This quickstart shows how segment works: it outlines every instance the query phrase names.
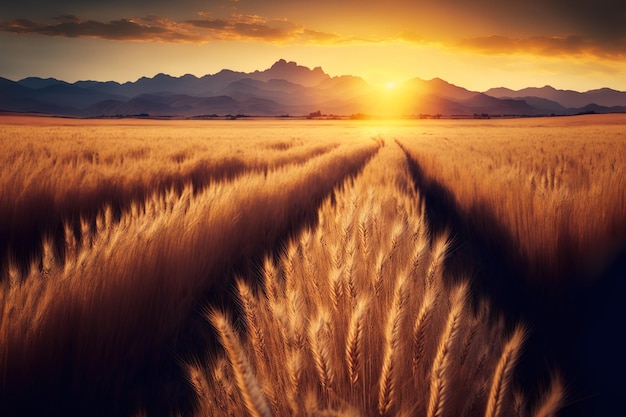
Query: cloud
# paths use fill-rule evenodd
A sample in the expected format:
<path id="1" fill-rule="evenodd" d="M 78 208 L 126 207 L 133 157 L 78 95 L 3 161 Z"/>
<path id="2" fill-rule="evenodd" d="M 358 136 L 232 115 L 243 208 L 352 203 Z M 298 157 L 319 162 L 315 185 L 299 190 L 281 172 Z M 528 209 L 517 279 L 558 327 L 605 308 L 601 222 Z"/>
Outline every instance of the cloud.
<path id="1" fill-rule="evenodd" d="M 501 54 L 524 53 L 547 56 L 576 56 L 589 55 L 604 58 L 621 58 L 626 57 L 626 37 L 609 41 L 601 42 L 592 38 L 574 35 L 562 37 L 554 36 L 534 36 L 521 38 L 495 36 L 470 38 L 460 41 L 457 46 L 477 52 L 487 54 Z"/>
<path id="2" fill-rule="evenodd" d="M 313 30 L 284 19 L 267 19 L 257 15 L 235 14 L 225 18 L 215 18 L 206 13 L 198 13 L 198 19 L 175 21 L 157 16 L 148 16 L 115 20 L 104 22 L 93 20 L 85 20 L 73 15 L 65 15 L 57 16 L 54 21 L 45 23 L 29 19 L 16 19 L 0 22 L 0 31 L 24 34 L 32 34 L 63 37 L 86 37 L 120 41 L 203 43 L 217 40 L 224 41 L 248 41 L 252 40 L 276 43 L 296 42 L 305 43 L 336 43 L 355 41 L 350 38 Z"/>
<path id="3" fill-rule="evenodd" d="M 60 21 L 58 22 L 65 23 L 72 22 L 76 23 L 80 22 L 80 20 L 77 16 L 73 15 L 60 15 L 55 18 L 55 20 Z"/>
<path id="4" fill-rule="evenodd" d="M 184 27 L 166 19 L 151 17 L 140 19 L 122 19 L 105 22 L 101 22 L 93 20 L 83 20 L 71 15 L 57 17 L 57 22 L 50 24 L 42 23 L 27 19 L 17 19 L 7 22 L 0 22 L 0 31 L 24 34 L 35 34 L 51 36 L 74 37 L 87 37 L 114 40 L 180 42 L 198 42 L 202 40 L 200 36 Z"/>
<path id="5" fill-rule="evenodd" d="M 15 33 L 62 37 L 86 37 L 122 41 L 193 43 L 204 43 L 214 41 L 258 41 L 279 44 L 311 44 L 328 45 L 373 44 L 400 42 L 418 45 L 432 45 L 482 54 L 500 55 L 507 54 L 528 54 L 548 56 L 591 56 L 606 59 L 621 59 L 626 57 L 626 25 L 618 26 L 608 20 L 605 26 L 591 24 L 598 18 L 597 14 L 585 24 L 581 23 L 583 13 L 578 8 L 561 17 L 561 25 L 575 20 L 580 31 L 573 30 L 571 36 L 543 36 L 546 21 L 557 22 L 548 16 L 529 23 L 522 22 L 524 26 L 536 25 L 532 31 L 521 35 L 513 36 L 506 30 L 491 29 L 497 35 L 468 37 L 455 41 L 453 31 L 440 32 L 423 27 L 424 33 L 416 32 L 414 28 L 405 29 L 401 26 L 389 29 L 386 33 L 379 31 L 376 35 L 354 36 L 350 33 L 350 26 L 346 25 L 344 33 L 329 33 L 286 19 L 271 19 L 257 14 L 233 13 L 229 15 L 216 17 L 206 12 L 198 12 L 191 18 L 176 20 L 154 15 L 105 21 L 93 19 L 84 19 L 72 14 L 59 15 L 50 21 L 31 19 L 16 19 L 0 22 L 0 31 Z M 504 16 L 502 6 L 487 0 L 482 0 L 482 6 L 492 5 L 495 18 Z M 523 9 L 516 10 L 523 17 L 530 11 Z M 583 9 L 591 14 L 591 9 Z M 532 37 L 532 33 L 540 34 Z"/>
<path id="6" fill-rule="evenodd" d="M 209 15 L 205 13 L 200 13 L 201 19 L 196 19 L 183 22 L 196 28 L 205 30 L 204 35 L 212 39 L 223 40 L 261 40 L 271 42 L 285 42 L 293 40 L 298 40 L 305 29 L 303 26 L 284 20 L 270 20 L 257 15 L 234 14 L 228 18 L 213 18 Z"/>

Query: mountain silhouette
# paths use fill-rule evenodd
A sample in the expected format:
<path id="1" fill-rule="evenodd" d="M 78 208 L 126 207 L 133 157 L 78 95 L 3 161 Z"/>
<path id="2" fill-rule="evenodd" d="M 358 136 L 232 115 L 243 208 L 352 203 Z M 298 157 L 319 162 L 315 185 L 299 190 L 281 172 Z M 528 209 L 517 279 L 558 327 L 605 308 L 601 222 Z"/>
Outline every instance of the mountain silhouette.
<path id="1" fill-rule="evenodd" d="M 293 115 L 304 116 L 319 110 L 323 114 L 339 115 L 369 114 L 374 116 L 388 112 L 403 116 L 425 115 L 466 116 L 478 115 L 511 116 L 564 115 L 593 112 L 597 113 L 626 112 L 626 93 L 606 88 L 584 92 L 556 89 L 549 86 L 518 90 L 495 88 L 482 92 L 472 91 L 437 78 L 426 80 L 415 78 L 398 85 L 394 90 L 385 92 L 365 82 L 362 78 L 348 75 L 331 77 L 318 66 L 312 69 L 281 58 L 268 69 L 246 73 L 226 69 L 199 77 L 189 74 L 178 77 L 160 73 L 152 77 L 142 77 L 133 82 L 120 83 L 112 81 L 81 81 L 70 83 L 52 78 L 27 77 L 17 82 L 0 77 L 0 111 L 28 112 L 81 117 L 101 117 L 147 115 L 158 117 L 186 117 L 240 115 L 261 116 Z"/>
<path id="2" fill-rule="evenodd" d="M 272 79 L 280 79 L 287 80 L 293 83 L 308 87 L 312 87 L 317 85 L 321 82 L 330 78 L 320 67 L 316 67 L 312 70 L 307 67 L 298 65 L 294 62 L 288 62 L 281 58 L 268 69 L 264 71 L 256 71 L 250 75 L 250 78 L 263 81 L 268 81 Z"/>
<path id="3" fill-rule="evenodd" d="M 546 99 L 558 103 L 565 108 L 581 108 L 590 104 L 607 107 L 626 105 L 626 92 L 621 92 L 607 88 L 592 90 L 585 92 L 580 92 L 569 90 L 558 90 L 551 86 L 545 86 L 540 88 L 534 87 L 525 88 L 520 90 L 513 90 L 501 87 L 488 90 L 484 93 L 497 98 L 519 98 L 524 99 L 528 97 L 534 97 Z"/>

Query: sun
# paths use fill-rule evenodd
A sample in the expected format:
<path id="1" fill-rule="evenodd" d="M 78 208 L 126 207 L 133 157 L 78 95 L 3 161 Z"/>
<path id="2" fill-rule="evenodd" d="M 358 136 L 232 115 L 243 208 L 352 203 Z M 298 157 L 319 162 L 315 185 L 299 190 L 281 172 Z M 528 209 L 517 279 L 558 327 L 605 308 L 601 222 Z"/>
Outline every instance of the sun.
<path id="1" fill-rule="evenodd" d="M 386 87 L 388 90 L 392 90 L 396 87 L 396 83 L 391 81 L 390 81 L 386 83 Z"/>

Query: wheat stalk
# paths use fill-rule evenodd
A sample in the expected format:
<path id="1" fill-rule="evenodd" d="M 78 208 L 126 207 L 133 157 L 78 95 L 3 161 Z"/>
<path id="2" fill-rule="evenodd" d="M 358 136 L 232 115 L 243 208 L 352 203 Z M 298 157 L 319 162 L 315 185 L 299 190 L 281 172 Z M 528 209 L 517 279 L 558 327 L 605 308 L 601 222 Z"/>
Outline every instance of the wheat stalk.
<path id="1" fill-rule="evenodd" d="M 335 310 L 338 310 L 339 306 L 339 302 L 343 295 L 343 283 L 342 270 L 336 267 L 338 266 L 333 266 L 330 271 L 328 276 L 329 284 L 330 296 L 332 304 Z"/>
<path id="2" fill-rule="evenodd" d="M 411 268 L 411 272 L 417 277 L 416 271 L 417 273 L 421 261 L 424 255 L 428 248 L 428 242 L 427 238 L 421 236 L 416 238 L 414 247 L 410 262 Z"/>
<path id="3" fill-rule="evenodd" d="M 366 262 L 369 256 L 370 250 L 370 232 L 368 223 L 370 214 L 368 209 L 361 214 L 359 218 L 358 231 L 358 235 L 359 237 L 361 250 L 363 258 Z"/>
<path id="4" fill-rule="evenodd" d="M 347 255 L 346 264 L 344 270 L 345 278 L 345 282 L 351 306 L 354 306 L 354 302 L 357 296 L 357 286 L 355 272 L 355 254 L 353 253 Z"/>
<path id="5" fill-rule="evenodd" d="M 428 417 L 436 417 L 441 416 L 447 400 L 447 392 L 448 388 L 445 374 L 448 366 L 451 347 L 455 340 L 457 335 L 464 308 L 467 291 L 467 284 L 463 283 L 456 288 L 452 299 L 452 304 L 438 347 L 433 364 L 430 381 L 430 393 L 427 414 Z"/>
<path id="6" fill-rule="evenodd" d="M 361 369 L 363 364 L 363 336 L 365 328 L 365 315 L 369 304 L 369 300 L 362 298 L 357 301 L 356 307 L 352 314 L 349 325 L 346 342 L 346 360 L 349 379 L 353 388 L 356 387 Z"/>
<path id="7" fill-rule="evenodd" d="M 426 329 L 429 321 L 432 316 L 432 311 L 434 303 L 434 294 L 432 290 L 428 289 L 425 293 L 417 316 L 413 326 L 413 348 L 412 369 L 415 376 L 418 375 L 417 369 L 425 354 L 426 334 Z"/>
<path id="8" fill-rule="evenodd" d="M 505 346 L 502 353 L 494 374 L 488 399 L 485 417 L 498 417 L 501 412 L 506 392 L 511 380 L 513 369 L 517 361 L 523 343 L 526 336 L 526 332 L 523 327 L 517 327 L 510 339 Z"/>
<path id="9" fill-rule="evenodd" d="M 383 359 L 380 377 L 379 388 L 378 410 L 380 415 L 386 415 L 391 408 L 395 393 L 394 370 L 396 366 L 396 357 L 401 342 L 400 333 L 401 323 L 406 306 L 407 292 L 406 286 L 408 279 L 404 272 L 398 275 L 391 307 L 385 328 Z"/>
<path id="10" fill-rule="evenodd" d="M 287 311 L 287 321 L 289 328 L 289 333 L 292 339 L 293 344 L 298 348 L 304 348 L 305 342 L 304 319 L 303 321 L 305 306 L 301 290 L 294 288 L 288 288 L 286 293 Z"/>
<path id="11" fill-rule="evenodd" d="M 194 364 L 190 364 L 186 366 L 187 370 L 188 379 L 197 395 L 204 401 L 208 399 L 211 392 L 211 388 L 207 380 L 205 373 L 201 370 L 199 366 Z"/>
<path id="12" fill-rule="evenodd" d="M 397 221 L 392 224 L 390 235 L 390 246 L 388 256 L 390 258 L 392 258 L 394 254 L 400 243 L 401 238 L 405 230 L 405 226 L 404 222 Z"/>
<path id="13" fill-rule="evenodd" d="M 328 313 L 324 311 L 320 311 L 315 320 L 312 321 L 309 328 L 309 344 L 312 356 L 315 366 L 320 384 L 324 390 L 329 391 L 334 380 L 334 372 L 332 367 L 330 347 L 331 343 L 328 331 L 329 325 L 329 320 Z"/>
<path id="14" fill-rule="evenodd" d="M 554 417 L 557 411 L 562 407 L 565 394 L 565 391 L 562 384 L 561 379 L 557 374 L 552 378 L 550 390 L 544 397 L 541 403 L 533 414 L 534 417 Z"/>
<path id="15" fill-rule="evenodd" d="M 6 274 L 9 280 L 9 288 L 15 287 L 19 285 L 22 280 L 22 274 L 18 267 L 14 257 L 12 256 L 8 256 L 8 264 L 6 268 Z"/>
<path id="16" fill-rule="evenodd" d="M 52 269 L 55 264 L 54 252 L 53 241 L 51 237 L 47 236 L 42 240 L 41 270 L 42 275 L 49 275 Z"/>
<path id="17" fill-rule="evenodd" d="M 381 288 L 383 284 L 383 269 L 385 264 L 386 259 L 383 251 L 381 249 L 377 256 L 374 267 L 374 272 L 372 276 L 372 285 L 374 292 L 377 297 L 380 295 Z"/>
<path id="18" fill-rule="evenodd" d="M 278 279 L 278 272 L 274 263 L 269 257 L 265 257 L 263 263 L 262 269 L 264 282 L 267 295 L 270 305 L 276 302 L 278 298 L 282 293 Z"/>
<path id="19" fill-rule="evenodd" d="M 235 396 L 235 392 L 236 388 L 233 383 L 228 360 L 224 358 L 219 358 L 216 363 L 213 372 L 214 380 L 216 384 L 215 389 L 219 390 L 213 394 L 219 408 L 225 412 L 231 408 L 233 404 L 237 403 Z"/>
<path id="20" fill-rule="evenodd" d="M 436 240 L 433 246 L 432 251 L 432 257 L 428 272 L 427 273 L 427 282 L 429 286 L 433 286 L 436 273 L 440 270 L 451 243 L 447 231 L 440 236 Z"/>
<path id="21" fill-rule="evenodd" d="M 288 355 L 286 365 L 289 384 L 288 391 L 288 398 L 293 416 L 300 414 L 301 410 L 300 388 L 304 366 L 302 358 L 302 354 L 300 350 L 293 350 Z"/>
<path id="22" fill-rule="evenodd" d="M 343 261 L 343 256 L 344 252 L 341 245 L 337 243 L 331 245 L 330 249 L 332 262 L 332 266 L 336 269 L 341 269 Z"/>
<path id="23" fill-rule="evenodd" d="M 271 417 L 271 410 L 255 376 L 236 334 L 225 315 L 217 310 L 213 309 L 208 312 L 207 317 L 215 327 L 220 337 L 221 342 L 225 349 L 230 361 L 238 388 L 242 396 L 246 408 L 252 417 Z"/>
<path id="24" fill-rule="evenodd" d="M 469 353 L 470 348 L 475 338 L 478 333 L 480 322 L 477 318 L 474 318 L 471 325 L 469 330 L 463 342 L 463 343 L 460 355 L 460 365 L 463 366 L 466 360 Z"/>
<path id="25" fill-rule="evenodd" d="M 259 321 L 260 313 L 257 307 L 257 301 L 248 285 L 241 279 L 237 279 L 236 284 L 239 296 L 239 299 L 243 308 L 246 323 L 248 327 L 251 337 L 251 341 L 256 357 L 258 363 L 266 363 L 266 344 L 262 329 L 259 326 Z"/>

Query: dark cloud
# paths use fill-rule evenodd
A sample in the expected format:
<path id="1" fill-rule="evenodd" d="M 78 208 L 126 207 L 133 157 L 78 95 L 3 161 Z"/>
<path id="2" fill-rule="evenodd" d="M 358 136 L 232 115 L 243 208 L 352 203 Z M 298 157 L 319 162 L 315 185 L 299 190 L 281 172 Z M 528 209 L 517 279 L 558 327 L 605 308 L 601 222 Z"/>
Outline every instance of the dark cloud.
<path id="1" fill-rule="evenodd" d="M 604 0 L 582 1 L 551 0 L 548 2 L 552 15 L 559 15 L 571 23 L 572 27 L 577 29 L 578 33 L 589 37 L 595 40 L 612 42 L 620 38 L 623 40 L 626 34 L 626 3 L 622 0 Z"/>
<path id="2" fill-rule="evenodd" d="M 62 23 L 76 23 L 80 22 L 80 20 L 77 16 L 73 15 L 60 15 L 54 18 L 56 20 Z"/>
<path id="3" fill-rule="evenodd" d="M 208 16 L 202 19 L 195 19 L 183 22 L 198 28 L 206 29 L 209 32 L 206 34 L 215 39 L 229 40 L 244 39 L 251 39 L 282 42 L 286 41 L 299 39 L 305 29 L 301 26 L 284 20 L 270 20 L 254 15 L 235 14 L 228 18 L 212 18 Z"/>
<path id="4" fill-rule="evenodd" d="M 494 36 L 466 39 L 460 42 L 459 46 L 482 53 L 489 54 L 527 53 L 536 55 L 553 56 L 578 56 L 587 55 L 612 59 L 626 58 L 626 38 L 619 42 L 601 42 L 597 40 L 571 35 L 573 36 L 559 37 L 537 36 L 522 38 L 515 38 L 503 36 Z"/>
<path id="5" fill-rule="evenodd" d="M 88 37 L 115 40 L 135 40 L 140 41 L 144 40 L 174 42 L 191 42 L 200 40 L 198 35 L 179 27 L 168 20 L 143 22 L 132 19 L 123 19 L 106 22 L 100 22 L 93 20 L 82 20 L 70 15 L 57 18 L 58 23 L 52 24 L 47 24 L 25 19 L 17 19 L 7 22 L 0 22 L 0 30 L 10 32 L 24 34 L 35 34 L 51 36 L 76 37 Z"/>
<path id="6" fill-rule="evenodd" d="M 286 20 L 270 20 L 254 15 L 235 14 L 228 18 L 213 18 L 203 15 L 201 19 L 186 20 L 177 22 L 157 16 L 147 16 L 139 18 L 112 20 L 106 23 L 94 20 L 83 20 L 73 15 L 56 16 L 55 23 L 44 23 L 28 19 L 14 19 L 10 21 L 0 22 L 0 31 L 16 33 L 66 37 L 86 37 L 125 41 L 193 42 L 200 43 L 216 40 L 261 40 L 269 42 L 284 42 L 295 41 L 309 43 L 337 42 L 343 40 L 337 35 L 311 30 Z"/>
<path id="7" fill-rule="evenodd" d="M 451 46 L 460 46 L 487 54 L 520 53 L 573 55 L 588 54 L 600 57 L 623 57 L 626 53 L 626 0 L 530 0 L 513 2 L 498 0 L 389 0 L 383 3 L 378 0 L 321 0 L 314 2 L 307 0 L 182 0 L 175 2 L 168 0 L 60 0 L 53 2 L 38 0 L 19 0 L 0 3 L 0 31 L 76 37 L 85 36 L 116 40 L 180 42 L 205 42 L 213 40 L 259 40 L 271 42 L 336 43 L 400 41 L 423 44 L 432 43 Z M 127 18 L 130 16 L 145 16 L 141 18 Z"/>

